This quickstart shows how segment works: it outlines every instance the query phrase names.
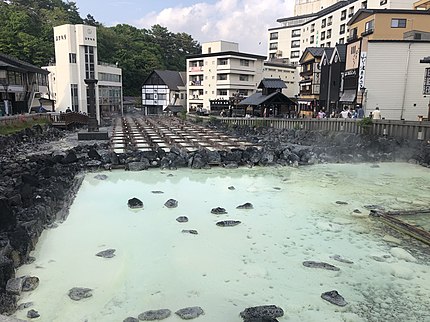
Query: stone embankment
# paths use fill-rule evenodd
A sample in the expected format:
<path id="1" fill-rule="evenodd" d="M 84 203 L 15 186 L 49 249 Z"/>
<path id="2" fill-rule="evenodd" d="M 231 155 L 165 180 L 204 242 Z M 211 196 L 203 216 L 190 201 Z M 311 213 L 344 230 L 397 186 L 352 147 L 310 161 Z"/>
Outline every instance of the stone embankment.
<path id="1" fill-rule="evenodd" d="M 0 313 L 11 314 L 16 310 L 17 295 L 13 292 L 7 292 L 7 281 L 15 277 L 15 268 L 34 259 L 29 256 L 43 230 L 66 218 L 68 208 L 80 184 L 83 172 L 122 168 L 133 172 L 156 167 L 170 169 L 185 167 L 204 169 L 213 166 L 223 166 L 227 168 L 235 168 L 239 166 L 256 166 L 287 165 L 294 166 L 309 165 L 324 162 L 360 162 L 407 161 L 421 164 L 428 167 L 430 163 L 430 144 L 426 142 L 413 142 L 388 138 L 350 135 L 341 133 L 308 132 L 297 130 L 284 130 L 229 127 L 221 127 L 228 133 L 256 143 L 258 147 L 252 147 L 227 151 L 215 151 L 199 150 L 191 153 L 174 147 L 168 153 L 161 149 L 149 152 L 131 151 L 125 154 L 118 155 L 109 150 L 108 144 L 79 145 L 66 149 L 61 149 L 58 140 L 65 134 L 51 128 L 37 126 L 14 135 L 0 138 Z M 41 147 L 47 145 L 51 148 L 48 150 Z"/>

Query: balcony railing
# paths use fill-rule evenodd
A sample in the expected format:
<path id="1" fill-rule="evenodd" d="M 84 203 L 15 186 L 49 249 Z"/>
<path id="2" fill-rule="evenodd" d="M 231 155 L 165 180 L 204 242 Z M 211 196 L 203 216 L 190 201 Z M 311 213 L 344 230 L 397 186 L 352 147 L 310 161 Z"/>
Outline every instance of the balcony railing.
<path id="1" fill-rule="evenodd" d="M 189 67 L 189 72 L 202 72 L 203 70 L 203 66 L 193 66 Z"/>
<path id="2" fill-rule="evenodd" d="M 190 81 L 190 86 L 203 86 L 203 82 L 200 80 L 194 80 Z"/>
<path id="3" fill-rule="evenodd" d="M 374 32 L 374 28 L 370 28 L 372 29 L 368 29 L 361 33 L 361 36 L 364 36 L 372 34 Z"/>
<path id="4" fill-rule="evenodd" d="M 348 43 L 358 39 L 357 35 L 355 34 L 353 35 L 348 37 L 347 40 Z"/>

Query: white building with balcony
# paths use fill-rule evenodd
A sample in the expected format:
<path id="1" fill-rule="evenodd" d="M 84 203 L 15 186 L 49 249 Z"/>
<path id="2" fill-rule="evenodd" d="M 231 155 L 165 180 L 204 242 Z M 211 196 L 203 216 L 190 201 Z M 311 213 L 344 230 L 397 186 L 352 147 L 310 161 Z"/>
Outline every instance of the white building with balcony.
<path id="1" fill-rule="evenodd" d="M 187 61 L 187 111 L 196 111 L 202 109 L 211 112 L 210 101 L 218 100 L 221 101 L 227 101 L 236 96 L 247 97 L 255 92 L 263 74 L 263 63 L 266 57 L 253 54 L 239 52 L 239 46 L 237 43 L 224 41 L 216 41 L 202 44 L 202 54 L 188 56 Z"/>
<path id="2" fill-rule="evenodd" d="M 295 7 L 295 16 L 285 18 L 281 18 L 276 21 L 281 25 L 268 30 L 268 58 L 285 58 L 289 59 L 291 63 L 297 64 L 301 56 L 307 47 L 333 47 L 337 44 L 347 43 L 348 31 L 347 21 L 360 9 L 364 8 L 375 9 L 412 9 L 416 0 L 297 0 Z"/>
<path id="3" fill-rule="evenodd" d="M 102 117 L 117 113 L 122 111 L 122 70 L 115 65 L 98 62 L 97 49 L 97 32 L 96 27 L 87 25 L 75 25 L 67 24 L 54 27 L 55 57 L 55 64 L 43 68 L 50 72 L 49 77 L 49 83 L 55 102 L 56 111 L 65 111 L 69 107 L 72 111 L 88 113 L 87 86 L 84 81 L 86 79 L 97 79 L 96 92 L 96 112 L 98 121 Z"/>

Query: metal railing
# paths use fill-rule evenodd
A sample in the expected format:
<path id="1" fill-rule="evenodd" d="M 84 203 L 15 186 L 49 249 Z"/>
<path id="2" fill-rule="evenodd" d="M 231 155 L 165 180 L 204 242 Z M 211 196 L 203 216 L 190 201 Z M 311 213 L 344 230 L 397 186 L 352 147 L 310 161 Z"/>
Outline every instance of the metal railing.
<path id="1" fill-rule="evenodd" d="M 416 140 L 430 140 L 430 121 L 412 121 L 390 120 L 372 120 L 371 124 L 365 126 L 361 126 L 360 119 L 314 119 L 306 118 L 302 119 L 274 118 L 215 117 L 216 116 L 207 117 L 197 116 L 188 114 L 189 119 L 199 117 L 206 121 L 212 118 L 215 118 L 221 122 L 229 124 L 233 124 L 242 126 L 257 127 L 269 127 L 279 129 L 300 129 L 314 131 L 319 131 L 342 132 L 356 134 L 361 134 L 365 133 L 370 135 L 385 136 Z"/>

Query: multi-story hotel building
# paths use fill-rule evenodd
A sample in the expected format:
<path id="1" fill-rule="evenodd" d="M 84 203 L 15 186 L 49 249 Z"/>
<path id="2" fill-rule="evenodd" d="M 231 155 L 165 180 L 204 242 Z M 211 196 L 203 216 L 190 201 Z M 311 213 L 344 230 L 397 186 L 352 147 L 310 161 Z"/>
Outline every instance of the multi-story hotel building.
<path id="1" fill-rule="evenodd" d="M 277 20 L 280 26 L 268 29 L 268 58 L 288 58 L 291 63 L 298 63 L 302 54 L 307 47 L 333 47 L 337 44 L 342 44 L 347 42 L 348 28 L 347 21 L 360 9 L 412 9 L 416 0 L 315 0 L 297 0 L 295 8 L 295 16 L 286 18 L 281 18 Z"/>
<path id="2" fill-rule="evenodd" d="M 84 79 L 97 79 L 96 92 L 96 112 L 98 118 L 122 111 L 122 70 L 114 65 L 98 62 L 97 49 L 97 32 L 96 27 L 85 25 L 75 25 L 67 24 L 54 27 L 55 57 L 55 64 L 43 68 L 50 72 L 49 77 L 49 84 L 55 100 L 55 106 L 57 111 L 65 111 L 69 107 L 72 111 L 88 113 L 87 85 L 85 83 Z"/>
<path id="3" fill-rule="evenodd" d="M 211 102 L 218 101 L 223 104 L 228 101 L 233 97 L 247 97 L 255 92 L 263 74 L 263 61 L 267 57 L 253 54 L 239 52 L 239 44 L 225 41 L 217 41 L 202 44 L 202 54 L 188 56 L 187 61 L 187 111 L 196 111 L 203 110 L 211 112 Z"/>

